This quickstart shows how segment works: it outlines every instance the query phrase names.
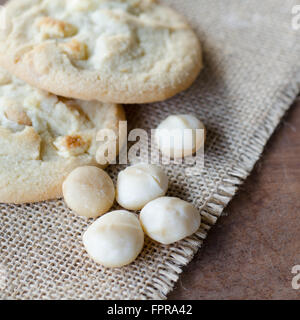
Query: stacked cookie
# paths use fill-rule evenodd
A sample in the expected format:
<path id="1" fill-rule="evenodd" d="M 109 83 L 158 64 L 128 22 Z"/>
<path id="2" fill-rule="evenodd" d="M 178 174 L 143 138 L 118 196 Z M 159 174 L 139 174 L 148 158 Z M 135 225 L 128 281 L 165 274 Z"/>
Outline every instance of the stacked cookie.
<path id="1" fill-rule="evenodd" d="M 118 135 L 118 122 L 125 119 L 123 108 L 118 103 L 147 103 L 167 99 L 190 86 L 197 76 L 202 67 L 201 50 L 197 37 L 182 17 L 171 9 L 159 4 L 154 0 L 11 0 L 5 6 L 6 22 L 0 33 L 0 85 L 0 202 L 19 203 L 39 201 L 62 197 L 62 182 L 73 169 L 82 165 L 96 165 L 95 155 L 100 144 L 96 142 L 96 136 L 99 129 L 108 128 L 114 130 Z"/>

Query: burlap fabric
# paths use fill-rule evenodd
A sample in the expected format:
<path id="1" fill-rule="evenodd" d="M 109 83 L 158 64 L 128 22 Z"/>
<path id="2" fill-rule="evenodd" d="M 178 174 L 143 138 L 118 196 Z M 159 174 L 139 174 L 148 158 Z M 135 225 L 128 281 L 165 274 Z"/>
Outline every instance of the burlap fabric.
<path id="1" fill-rule="evenodd" d="M 208 130 L 204 172 L 199 176 L 186 177 L 183 167 L 168 165 L 166 169 L 171 181 L 169 194 L 193 202 L 201 212 L 203 223 L 196 235 L 171 246 L 163 246 L 146 239 L 146 246 L 138 260 L 130 266 L 115 270 L 106 269 L 92 262 L 84 251 L 80 236 L 91 222 L 73 215 L 61 200 L 36 204 L 21 205 L 0 205 L 0 297 L 8 299 L 164 299 L 177 280 L 183 266 L 187 264 L 201 245 L 208 232 L 250 171 L 262 152 L 263 148 L 283 114 L 288 108 L 299 91 L 300 48 L 298 42 L 300 31 L 293 30 L 291 24 L 291 9 L 298 1 L 266 0 L 243 1 L 239 0 L 172 0 L 166 1 L 186 15 L 198 33 L 204 48 L 205 69 L 191 89 L 166 102 L 140 106 L 128 106 L 127 111 L 130 127 L 153 129 L 168 115 L 174 113 L 194 113 L 206 123 Z M 120 167 L 109 167 L 109 173 L 115 178 Z"/>

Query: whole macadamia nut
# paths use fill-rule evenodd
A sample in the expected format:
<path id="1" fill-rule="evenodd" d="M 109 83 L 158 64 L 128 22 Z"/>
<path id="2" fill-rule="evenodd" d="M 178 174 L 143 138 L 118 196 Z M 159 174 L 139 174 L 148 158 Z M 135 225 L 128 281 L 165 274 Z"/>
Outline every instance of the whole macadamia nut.
<path id="1" fill-rule="evenodd" d="M 145 232 L 149 237 L 158 242 L 164 244 L 171 244 L 187 237 L 195 233 L 200 228 L 201 218 L 198 210 L 189 203 L 180 199 L 172 197 L 162 197 L 148 203 L 142 210 L 140 214 L 140 221 Z"/>
<path id="2" fill-rule="evenodd" d="M 144 233 L 138 219 L 135 214 L 124 210 L 111 212 L 97 219 L 86 231 L 83 236 L 83 243 L 90 257 L 96 262 L 106 267 L 115 268 L 124 266 L 129 264 L 135 260 L 142 250 L 144 242 Z"/>
<path id="3" fill-rule="evenodd" d="M 91 218 L 95 218 L 109 211 L 113 204 L 115 199 L 115 192 L 114 185 L 109 175 L 103 170 L 99 168 L 91 166 L 87 166 L 83 167 L 80 167 L 71 172 L 64 182 L 63 185 L 63 193 L 64 199 L 69 208 L 79 215 Z"/>
<path id="4" fill-rule="evenodd" d="M 203 123 L 194 116 L 189 114 L 184 115 L 172 115 L 168 117 L 160 124 L 155 132 L 155 140 L 162 154 L 171 158 L 183 158 L 186 156 L 190 156 L 200 149 L 204 145 L 205 139 L 205 127 Z"/>
<path id="5" fill-rule="evenodd" d="M 116 194 L 116 200 L 121 206 L 129 210 L 140 210 L 149 202 L 166 194 L 168 187 L 168 178 L 162 169 L 155 165 L 145 164 L 141 163 L 127 168 L 119 173 L 117 181 Z"/>

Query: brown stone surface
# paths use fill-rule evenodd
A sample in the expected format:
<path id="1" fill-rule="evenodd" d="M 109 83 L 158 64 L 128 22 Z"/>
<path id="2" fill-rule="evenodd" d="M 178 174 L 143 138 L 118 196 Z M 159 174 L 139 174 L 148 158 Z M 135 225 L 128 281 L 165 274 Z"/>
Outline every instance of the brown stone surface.
<path id="1" fill-rule="evenodd" d="M 173 292 L 169 295 L 169 299 L 300 299 L 300 290 L 292 289 L 291 282 L 293 277 L 291 270 L 294 265 L 300 265 L 300 100 L 293 105 L 269 142 L 261 159 L 250 176 L 225 211 L 224 215 L 210 233 L 202 248 L 191 263 L 185 269 Z"/>

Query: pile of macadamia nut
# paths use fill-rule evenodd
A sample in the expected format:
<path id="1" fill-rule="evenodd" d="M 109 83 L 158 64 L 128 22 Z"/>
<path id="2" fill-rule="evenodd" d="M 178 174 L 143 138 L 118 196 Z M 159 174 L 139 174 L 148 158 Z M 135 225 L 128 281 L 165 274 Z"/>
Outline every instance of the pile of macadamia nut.
<path id="1" fill-rule="evenodd" d="M 101 169 L 92 166 L 80 167 L 71 172 L 63 184 L 63 193 L 66 204 L 78 215 L 90 218 L 98 218 L 86 231 L 83 236 L 83 242 L 86 250 L 92 259 L 103 266 L 113 268 L 125 266 L 133 262 L 142 251 L 144 243 L 144 234 L 162 244 L 168 245 L 183 239 L 195 233 L 200 228 L 201 218 L 199 212 L 189 203 L 178 198 L 165 196 L 168 189 L 168 177 L 162 169 L 155 165 L 141 163 L 126 168 L 118 174 L 116 189 L 109 175 Z M 160 126 L 167 130 L 178 128 L 204 129 L 203 123 L 191 115 L 181 115 L 168 117 Z M 114 204 L 115 198 L 119 205 L 125 209 L 107 213 Z M 172 145 L 172 152 L 174 157 L 182 151 L 178 145 Z M 190 144 L 187 151 L 191 154 L 202 146 Z M 140 211 L 139 218 L 136 211 Z M 162 154 L 166 150 L 161 149 Z M 158 135 L 157 139 L 163 138 Z"/>

